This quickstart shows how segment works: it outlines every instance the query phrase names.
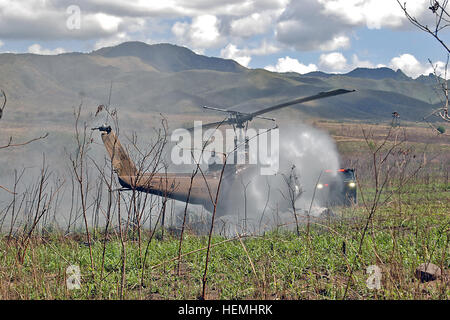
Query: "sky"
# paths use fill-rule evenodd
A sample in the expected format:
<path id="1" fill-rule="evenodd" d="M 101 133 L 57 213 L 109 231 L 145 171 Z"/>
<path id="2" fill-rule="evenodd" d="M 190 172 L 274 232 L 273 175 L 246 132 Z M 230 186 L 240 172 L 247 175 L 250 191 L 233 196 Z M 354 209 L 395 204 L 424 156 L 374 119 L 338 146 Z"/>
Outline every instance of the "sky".
<path id="1" fill-rule="evenodd" d="M 294 71 L 302 74 L 313 71 L 321 71 L 335 73 L 346 73 L 357 67 L 389 67 L 395 70 L 399 69 L 412 78 L 432 72 L 431 60 L 441 73 L 447 57 L 443 47 L 431 36 L 416 28 L 408 21 L 396 0 L 139 0 L 130 1 L 114 0 L 0 0 L 0 52 L 47 54 L 58 54 L 66 52 L 87 52 L 128 41 L 142 41 L 150 44 L 159 43 L 170 43 L 186 47 L 199 54 L 232 59 L 249 68 L 264 68 L 271 71 L 283 72 Z M 430 0 L 401 0 L 407 7 L 411 15 L 431 26 L 436 22 L 430 8 Z M 449 34 L 445 28 L 441 33 L 444 40 L 448 40 Z"/>

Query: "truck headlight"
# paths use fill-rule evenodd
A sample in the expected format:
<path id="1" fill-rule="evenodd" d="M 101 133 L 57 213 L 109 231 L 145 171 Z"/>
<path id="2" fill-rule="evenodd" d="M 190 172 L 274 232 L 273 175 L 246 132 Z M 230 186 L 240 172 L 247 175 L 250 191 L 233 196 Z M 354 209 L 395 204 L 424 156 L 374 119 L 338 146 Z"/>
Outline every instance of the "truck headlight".
<path id="1" fill-rule="evenodd" d="M 355 182 L 351 182 L 347 185 L 351 188 L 352 188 L 356 187 L 356 183 Z"/>
<path id="2" fill-rule="evenodd" d="M 324 187 L 322 183 L 321 185 L 320 182 L 317 186 L 317 189 L 322 189 Z"/>

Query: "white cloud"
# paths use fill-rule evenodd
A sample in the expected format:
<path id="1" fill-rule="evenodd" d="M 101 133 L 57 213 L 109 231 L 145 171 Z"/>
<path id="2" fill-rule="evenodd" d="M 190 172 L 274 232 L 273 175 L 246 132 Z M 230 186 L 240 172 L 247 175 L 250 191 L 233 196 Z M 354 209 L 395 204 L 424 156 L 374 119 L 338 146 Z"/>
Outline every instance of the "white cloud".
<path id="1" fill-rule="evenodd" d="M 414 79 L 422 75 L 428 76 L 430 73 L 434 73 L 434 68 L 440 77 L 450 79 L 450 74 L 445 77 L 445 63 L 441 61 L 433 62 L 433 66 L 428 62 L 420 62 L 411 54 L 402 54 L 391 59 L 389 65 L 381 64 L 376 64 L 368 60 L 362 60 L 355 54 L 352 55 L 351 62 L 340 52 L 323 53 L 319 57 L 318 65 L 321 71 L 336 73 L 346 73 L 357 68 L 378 68 L 387 67 L 396 70 L 400 69 L 408 76 Z M 280 58 L 275 66 L 271 65 L 266 66 L 265 69 L 275 72 L 283 72 L 294 71 L 302 74 L 318 70 L 317 66 L 314 64 L 305 65 L 301 63 L 296 59 L 288 57 Z"/>
<path id="2" fill-rule="evenodd" d="M 367 60 L 360 60 L 358 56 L 355 54 L 352 55 L 351 63 L 341 52 L 332 52 L 330 53 L 325 53 L 320 55 L 318 65 L 321 71 L 327 72 L 338 73 L 345 73 L 350 71 L 356 68 L 376 68 L 385 67 L 385 65 L 379 64 L 375 65 L 375 64 Z M 277 71 L 275 67 L 270 66 L 273 71 Z M 314 64 L 310 64 L 310 66 L 315 66 Z"/>
<path id="3" fill-rule="evenodd" d="M 296 72 L 302 74 L 303 74 L 318 70 L 317 66 L 314 64 L 310 64 L 306 65 L 301 63 L 296 59 L 288 57 L 287 55 L 285 58 L 279 58 L 276 65 L 275 66 L 271 65 L 266 66 L 264 69 L 274 72 Z"/>
<path id="4" fill-rule="evenodd" d="M 342 53 L 338 52 L 334 52 L 327 54 L 322 54 L 319 58 L 319 65 L 322 70 L 328 72 L 346 73 L 357 68 L 376 68 L 387 67 L 383 64 L 375 64 L 368 60 L 360 60 L 358 56 L 355 54 L 352 55 L 351 64 L 348 60 Z"/>
<path id="5" fill-rule="evenodd" d="M 41 47 L 41 45 L 36 43 L 28 47 L 28 52 L 30 53 L 42 55 L 55 55 L 63 53 L 67 52 L 62 48 L 56 48 L 52 50 L 50 49 L 45 49 Z"/>
<path id="6" fill-rule="evenodd" d="M 207 14 L 220 15 L 240 16 L 241 17 L 250 15 L 255 12 L 257 12 L 284 9 L 291 0 L 229 0 L 225 1 L 221 0 L 182 0 L 170 1 L 165 0 L 161 1 L 167 3 L 172 2 L 173 6 L 177 7 L 179 11 L 180 9 L 192 16 Z"/>
<path id="7" fill-rule="evenodd" d="M 396 0 L 303 0 L 301 1 L 291 1 L 277 21 L 275 27 L 276 37 L 281 43 L 302 51 L 308 50 L 313 51 L 319 50 L 326 51 L 333 51 L 350 47 L 350 36 L 355 28 L 364 27 L 371 29 L 389 28 L 393 29 L 406 28 L 413 28 Z M 428 14 L 429 0 L 405 0 L 410 13 L 426 24 L 433 25 L 433 14 Z"/>
<path id="8" fill-rule="evenodd" d="M 180 42 L 200 49 L 214 47 L 220 44 L 220 34 L 218 29 L 220 21 L 216 16 L 212 15 L 202 15 L 192 19 L 192 23 L 191 24 L 184 22 L 177 22 L 173 25 L 172 29 L 172 33 L 177 37 Z"/>
<path id="9" fill-rule="evenodd" d="M 301 51 L 314 51 L 318 50 L 327 51 L 331 51 L 350 47 L 350 40 L 349 35 L 352 28 L 349 24 L 343 22 L 341 18 L 335 15 L 324 13 L 324 6 L 316 0 L 305 0 L 303 1 L 292 1 L 287 7 L 279 18 L 275 27 L 275 33 L 277 40 L 289 47 L 293 47 Z"/>
<path id="10" fill-rule="evenodd" d="M 324 56 L 314 64 L 305 65 L 297 60 L 286 56 L 267 68 L 274 70 L 299 70 L 304 73 L 317 69 L 317 65 L 334 72 L 343 72 L 355 67 L 375 67 L 374 63 L 349 54 L 346 59 L 339 51 L 350 48 L 353 37 L 352 31 L 361 27 L 367 27 L 372 29 L 412 27 L 395 0 L 233 0 L 226 1 L 212 0 L 138 0 L 134 1 L 112 0 L 87 0 L 79 1 L 81 12 L 81 28 L 77 30 L 68 30 L 66 22 L 68 15 L 65 9 L 74 2 L 67 0 L 52 1 L 43 0 L 0 0 L 0 38 L 9 44 L 9 39 L 30 41 L 30 52 L 52 54 L 64 52 L 64 48 L 44 49 L 38 44 L 48 40 L 87 40 L 97 48 L 116 44 L 130 40 L 147 40 L 150 36 L 153 40 L 173 42 L 186 46 L 201 54 L 212 48 L 222 48 L 221 56 L 233 59 L 247 67 L 255 55 L 267 55 L 293 48 L 302 51 L 326 51 Z M 430 66 L 406 56 L 392 58 L 389 67 L 399 67 L 412 77 L 430 71 Z M 433 17 L 428 8 L 430 0 L 406 0 L 408 11 L 422 21 L 432 24 L 428 19 Z M 437 62 L 438 69 L 443 70 L 442 62 Z"/>
<path id="11" fill-rule="evenodd" d="M 401 10 L 397 1 L 391 0 L 317 0 L 324 6 L 324 13 L 336 16 L 342 19 L 342 21 L 351 25 L 364 25 L 371 29 L 379 29 L 383 27 L 389 27 L 396 28 L 408 23 L 403 11 Z M 406 1 L 408 10 L 413 16 L 419 16 L 429 7 L 429 0 L 415 0 L 413 1 Z M 401 1 L 402 5 L 405 1 Z"/>
<path id="12" fill-rule="evenodd" d="M 428 75 L 434 72 L 434 68 L 428 63 L 421 63 L 411 54 L 406 53 L 396 57 L 392 58 L 390 62 L 390 67 L 395 70 L 400 69 L 407 75 L 413 78 L 417 78 L 421 75 Z M 445 74 L 445 63 L 441 61 L 439 61 L 432 63 L 436 69 L 438 75 L 444 78 Z"/>
<path id="13" fill-rule="evenodd" d="M 1 48 L 4 44 L 4 42 L 0 40 L 0 46 Z"/>
<path id="14" fill-rule="evenodd" d="M 394 70 L 401 69 L 405 74 L 414 78 L 418 77 L 419 76 L 424 73 L 425 69 L 425 65 L 424 67 L 413 55 L 409 54 L 403 54 L 399 56 L 391 59 L 391 66 Z"/>
<path id="15" fill-rule="evenodd" d="M 177 37 L 180 38 L 185 36 L 189 28 L 189 24 L 185 22 L 176 22 L 171 29 L 173 34 Z"/>
<path id="16" fill-rule="evenodd" d="M 332 52 L 332 53 L 320 55 L 319 60 L 319 66 L 323 69 L 329 71 L 341 71 L 346 69 L 347 67 L 347 59 L 341 54 L 343 53 L 336 52 Z"/>
<path id="17" fill-rule="evenodd" d="M 230 25 L 232 35 L 245 38 L 250 37 L 256 35 L 263 34 L 269 31 L 273 22 L 282 12 L 282 10 L 278 10 L 274 11 L 267 11 L 259 13 L 257 12 L 251 14 L 251 15 L 238 19 L 232 21 Z"/>
<path id="18" fill-rule="evenodd" d="M 124 20 L 119 17 L 114 16 L 102 13 L 98 13 L 93 16 L 96 18 L 100 25 L 102 29 L 108 32 L 117 32 L 120 24 L 120 23 Z"/>
<path id="19" fill-rule="evenodd" d="M 74 3 L 67 1 L 55 1 L 33 0 L 20 1 L 0 0 L 0 38 L 6 39 L 40 41 L 49 40 L 72 40 L 70 39 L 83 40 L 90 39 L 99 40 L 113 36 L 116 32 L 125 32 L 129 31 L 133 32 L 143 30 L 145 26 L 145 21 L 142 17 L 128 16 L 123 12 L 113 10 L 105 4 L 97 0 L 87 0 L 80 4 L 79 28 L 68 28 L 68 19 L 75 19 L 72 13 L 66 11 L 67 8 Z"/>
<path id="20" fill-rule="evenodd" d="M 253 55 L 259 56 L 264 55 L 272 54 L 278 52 L 280 49 L 274 45 L 267 42 L 264 38 L 259 46 L 254 48 L 250 48 L 246 47 L 241 49 L 234 44 L 230 43 L 220 51 L 220 57 L 228 59 L 232 59 L 236 61 L 243 66 L 248 67 Z"/>
<path id="21" fill-rule="evenodd" d="M 245 55 L 245 53 L 234 45 L 232 44 L 228 44 L 225 48 L 221 50 L 220 54 L 221 58 L 232 59 L 236 61 L 243 66 L 247 67 L 251 60 L 251 56 Z"/>
<path id="22" fill-rule="evenodd" d="M 131 38 L 128 34 L 124 32 L 119 32 L 121 33 L 116 33 L 113 37 L 103 38 L 95 42 L 94 49 L 96 50 L 101 48 L 106 47 L 114 46 L 126 41 L 130 41 L 132 39 Z"/>
<path id="23" fill-rule="evenodd" d="M 331 51 L 339 49 L 345 49 L 350 47 L 350 40 L 347 36 L 339 35 L 341 36 L 336 36 L 332 39 L 320 45 L 319 44 L 319 49 L 325 51 Z"/>
<path id="24" fill-rule="evenodd" d="M 132 1 L 110 0 L 84 0 L 79 3 L 81 11 L 81 29 L 69 30 L 66 26 L 68 15 L 65 10 L 73 3 L 67 0 L 55 1 L 33 0 L 16 1 L 12 0 L 0 0 L 0 38 L 47 40 L 75 39 L 80 40 L 93 39 L 98 42 L 113 38 L 119 33 L 125 32 L 135 38 L 135 33 L 142 33 L 155 39 L 155 32 L 159 33 L 163 41 L 171 41 L 167 34 L 171 31 L 179 43 L 200 51 L 206 48 L 216 48 L 229 42 L 240 43 L 252 36 L 265 35 L 264 38 L 273 38 L 276 28 L 280 42 L 290 45 L 296 45 L 300 48 L 317 49 L 321 46 L 328 50 L 336 50 L 349 46 L 349 39 L 345 31 L 333 25 L 333 19 L 316 19 L 313 13 L 320 13 L 323 8 L 316 0 L 305 0 L 296 5 L 300 1 L 280 0 L 231 0 L 227 1 L 185 0 L 156 0 L 150 1 L 140 0 Z M 286 19 L 301 22 L 305 25 L 293 24 L 285 24 Z M 157 32 L 150 24 L 158 25 Z M 275 25 L 280 18 L 280 26 Z M 305 6 L 309 10 L 302 10 Z M 295 40 L 298 32 L 300 36 Z M 304 25 L 311 27 L 305 29 Z M 295 10 L 291 10 L 292 5 Z"/>
<path id="25" fill-rule="evenodd" d="M 430 73 L 434 73 L 434 68 L 436 69 L 436 74 L 440 77 L 447 79 L 449 79 L 450 77 L 450 76 L 446 70 L 446 63 L 445 63 L 441 61 L 437 61 L 436 63 L 433 63 L 433 66 L 429 65 L 429 66 L 425 71 L 423 74 L 425 75 L 429 75 Z"/>
<path id="26" fill-rule="evenodd" d="M 375 67 L 373 63 L 367 60 L 360 60 L 356 54 L 353 54 L 352 58 L 352 62 L 353 68 L 361 67 L 364 68 L 373 68 Z M 377 67 L 380 67 L 385 65 L 377 65 Z"/>
<path id="27" fill-rule="evenodd" d="M 212 44 L 215 44 L 218 39 L 220 35 L 218 28 L 218 20 L 216 16 L 212 15 L 205 15 L 194 18 L 191 27 L 191 37 L 194 43 L 198 43 L 201 46 L 208 46 Z"/>
<path id="28" fill-rule="evenodd" d="M 268 41 L 264 39 L 258 47 L 253 48 L 249 49 L 249 48 L 244 49 L 244 52 L 251 55 L 267 55 L 276 53 L 280 51 L 281 49 L 275 45 L 271 43 L 267 42 Z"/>

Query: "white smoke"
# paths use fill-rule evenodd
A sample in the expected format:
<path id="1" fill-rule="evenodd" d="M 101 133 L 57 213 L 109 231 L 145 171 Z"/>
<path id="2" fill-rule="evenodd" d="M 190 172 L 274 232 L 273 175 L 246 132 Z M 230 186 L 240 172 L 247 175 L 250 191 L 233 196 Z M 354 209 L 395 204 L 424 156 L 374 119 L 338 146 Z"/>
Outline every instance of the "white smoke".
<path id="1" fill-rule="evenodd" d="M 279 133 L 279 163 L 270 167 L 279 168 L 277 175 L 262 175 L 260 167 L 256 166 L 237 176 L 232 186 L 229 197 L 219 198 L 219 205 L 225 203 L 227 209 L 222 216 L 218 215 L 215 224 L 215 230 L 223 234 L 234 235 L 236 231 L 258 232 L 262 230 L 268 230 L 280 225 L 287 223 L 294 227 L 292 208 L 289 202 L 287 186 L 283 175 L 288 176 L 295 165 L 295 172 L 298 178 L 298 187 L 304 191 L 295 204 L 297 214 L 300 215 L 309 209 L 318 177 L 326 168 L 335 171 L 339 168 L 339 157 L 334 143 L 331 137 L 325 132 L 304 124 L 293 126 L 281 126 Z M 16 152 L 6 152 L 7 157 L 3 161 L 6 165 L 0 170 L 1 184 L 11 188 L 13 184 L 13 168 L 27 167 L 26 174 L 19 185 L 20 193 L 24 191 L 38 176 L 42 163 L 42 152 L 46 152 L 46 163 L 55 173 L 55 177 L 66 177 L 67 182 L 61 195 L 60 204 L 55 210 L 58 222 L 64 229 L 71 206 L 71 192 L 69 155 L 76 151 L 74 143 L 69 137 L 63 141 L 52 135 L 44 142 L 36 142 Z M 211 213 L 206 211 L 202 206 L 189 204 L 188 209 L 189 216 L 187 222 L 192 227 L 208 224 L 211 220 Z M 179 228 L 184 214 L 185 203 L 177 201 L 170 201 L 165 222 L 167 226 L 173 225 Z M 90 155 L 100 165 L 104 165 L 105 150 L 99 141 L 90 148 Z M 10 203 L 12 195 L 3 191 L 0 198 L 0 207 L 4 208 Z M 170 168 L 169 172 L 177 171 L 192 172 L 192 167 L 180 169 L 175 166 Z M 152 211 L 151 221 L 156 222 L 160 210 L 156 209 Z M 95 175 L 91 176 L 91 190 L 95 190 Z M 49 152 L 48 148 L 55 149 L 57 145 L 59 153 Z M 319 211 L 313 203 L 312 215 Z M 96 174 L 96 168 L 91 166 L 91 171 Z M 76 195 L 75 206 L 77 206 L 78 196 Z M 63 146 L 68 147 L 65 152 Z M 5 225 L 9 224 L 6 218 Z M 89 199 L 96 195 L 92 194 Z"/>
<path id="2" fill-rule="evenodd" d="M 248 232 L 257 232 L 261 229 L 270 229 L 277 225 L 292 224 L 294 220 L 292 204 L 290 201 L 289 188 L 295 188 L 296 184 L 299 191 L 303 191 L 301 195 L 295 202 L 295 207 L 297 215 L 303 214 L 313 206 L 310 215 L 318 215 L 322 210 L 317 205 L 316 200 L 312 201 L 317 182 L 319 178 L 326 169 L 336 173 L 339 167 L 339 156 L 333 139 L 326 133 L 303 123 L 295 126 L 283 126 L 280 130 L 280 145 L 279 170 L 277 174 L 269 176 L 261 175 L 259 170 L 249 170 L 235 180 L 229 200 L 234 205 L 227 215 L 220 218 L 222 220 L 242 231 L 245 226 Z M 285 180 L 293 173 L 297 178 L 296 182 L 289 186 Z M 230 232 L 235 228 L 231 227 Z"/>

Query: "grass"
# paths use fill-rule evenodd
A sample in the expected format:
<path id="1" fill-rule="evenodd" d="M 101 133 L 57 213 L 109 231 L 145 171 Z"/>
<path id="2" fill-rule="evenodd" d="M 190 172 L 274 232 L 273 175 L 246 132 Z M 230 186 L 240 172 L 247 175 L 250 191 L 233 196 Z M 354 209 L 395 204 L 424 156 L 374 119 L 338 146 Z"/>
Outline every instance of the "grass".
<path id="1" fill-rule="evenodd" d="M 423 128 L 410 128 L 407 141 L 396 150 L 391 163 L 410 173 L 425 160 L 421 153 L 426 151 L 427 161 L 425 167 L 399 190 L 395 189 L 403 178 L 411 176 L 395 170 L 380 198 L 380 204 L 369 224 L 359 253 L 359 248 L 369 212 L 363 204 L 361 194 L 369 204 L 375 195 L 370 150 L 366 141 L 361 140 L 361 129 L 350 124 L 325 124 L 321 126 L 328 130 L 336 139 L 343 167 L 355 167 L 362 190 L 358 191 L 359 205 L 351 208 L 333 208 L 337 217 L 312 220 L 309 234 L 303 220 L 298 237 L 293 228 L 277 227 L 262 235 L 247 235 L 240 238 L 227 239 L 218 235 L 213 236 L 207 279 L 206 299 L 450 299 L 449 267 L 450 211 L 450 186 L 448 178 L 449 144 L 439 136 L 426 135 Z M 197 299 L 201 294 L 208 237 L 186 233 L 182 245 L 183 256 L 178 274 L 178 260 L 179 238 L 166 230 L 162 241 L 161 230 L 157 230 L 149 245 L 143 276 L 144 253 L 150 237 L 150 230 L 144 230 L 141 244 L 134 234 L 130 234 L 123 247 L 120 237 L 111 231 L 106 237 L 101 228 L 97 230 L 92 244 L 93 270 L 84 230 L 65 236 L 58 229 L 43 233 L 42 228 L 35 231 L 22 263 L 18 257 L 23 251 L 21 238 L 8 238 L 5 234 L 0 237 L 0 299 Z M 432 262 L 445 271 L 447 275 L 433 282 L 421 283 L 414 276 L 415 268 L 424 262 Z M 367 266 L 378 265 L 382 271 L 381 290 L 372 290 L 367 287 Z M 81 273 L 81 289 L 68 290 L 66 268 L 71 265 L 79 265 Z M 373 126 L 375 141 L 385 133 L 386 128 Z M 103 271 L 101 265 L 105 238 L 106 246 Z M 23 215 L 27 214 L 29 209 L 23 208 Z"/>
<path id="2" fill-rule="evenodd" d="M 450 289 L 448 278 L 428 283 L 421 283 L 414 278 L 414 270 L 421 263 L 430 261 L 447 270 L 450 266 L 449 253 L 449 228 L 450 222 L 449 185 L 440 183 L 429 185 L 411 184 L 402 197 L 401 212 L 395 199 L 382 207 L 374 218 L 360 256 L 356 257 L 361 234 L 361 229 L 366 213 L 362 206 L 338 211 L 338 219 L 314 220 L 309 237 L 303 228 L 299 237 L 292 231 L 280 229 L 262 235 L 229 241 L 219 236 L 213 236 L 213 245 L 208 273 L 207 298 L 218 299 L 343 299 L 348 278 L 350 265 L 354 263 L 354 271 L 346 298 L 355 299 L 449 299 Z M 44 237 L 34 237 L 23 264 L 18 263 L 16 242 L 12 239 L 3 238 L 0 242 L 0 299 L 118 299 L 121 275 L 122 251 L 120 240 L 111 235 L 106 245 L 106 254 L 103 279 L 99 278 L 103 243 L 99 240 L 95 241 L 93 247 L 95 270 L 90 269 L 89 248 L 85 245 L 83 235 L 64 237 L 55 232 Z M 188 234 L 183 242 L 183 253 L 196 252 L 183 256 L 180 275 L 176 272 L 179 238 L 167 235 L 163 242 L 158 236 L 150 242 L 143 287 L 141 283 L 142 259 L 137 241 L 129 240 L 126 244 L 125 282 L 123 299 L 195 299 L 200 297 L 205 260 L 205 250 L 198 250 L 207 246 L 207 237 Z M 78 265 L 81 270 L 81 290 L 67 290 L 65 269 L 70 265 Z M 379 265 L 382 270 L 382 288 L 378 290 L 369 290 L 366 285 L 368 265 Z"/>

